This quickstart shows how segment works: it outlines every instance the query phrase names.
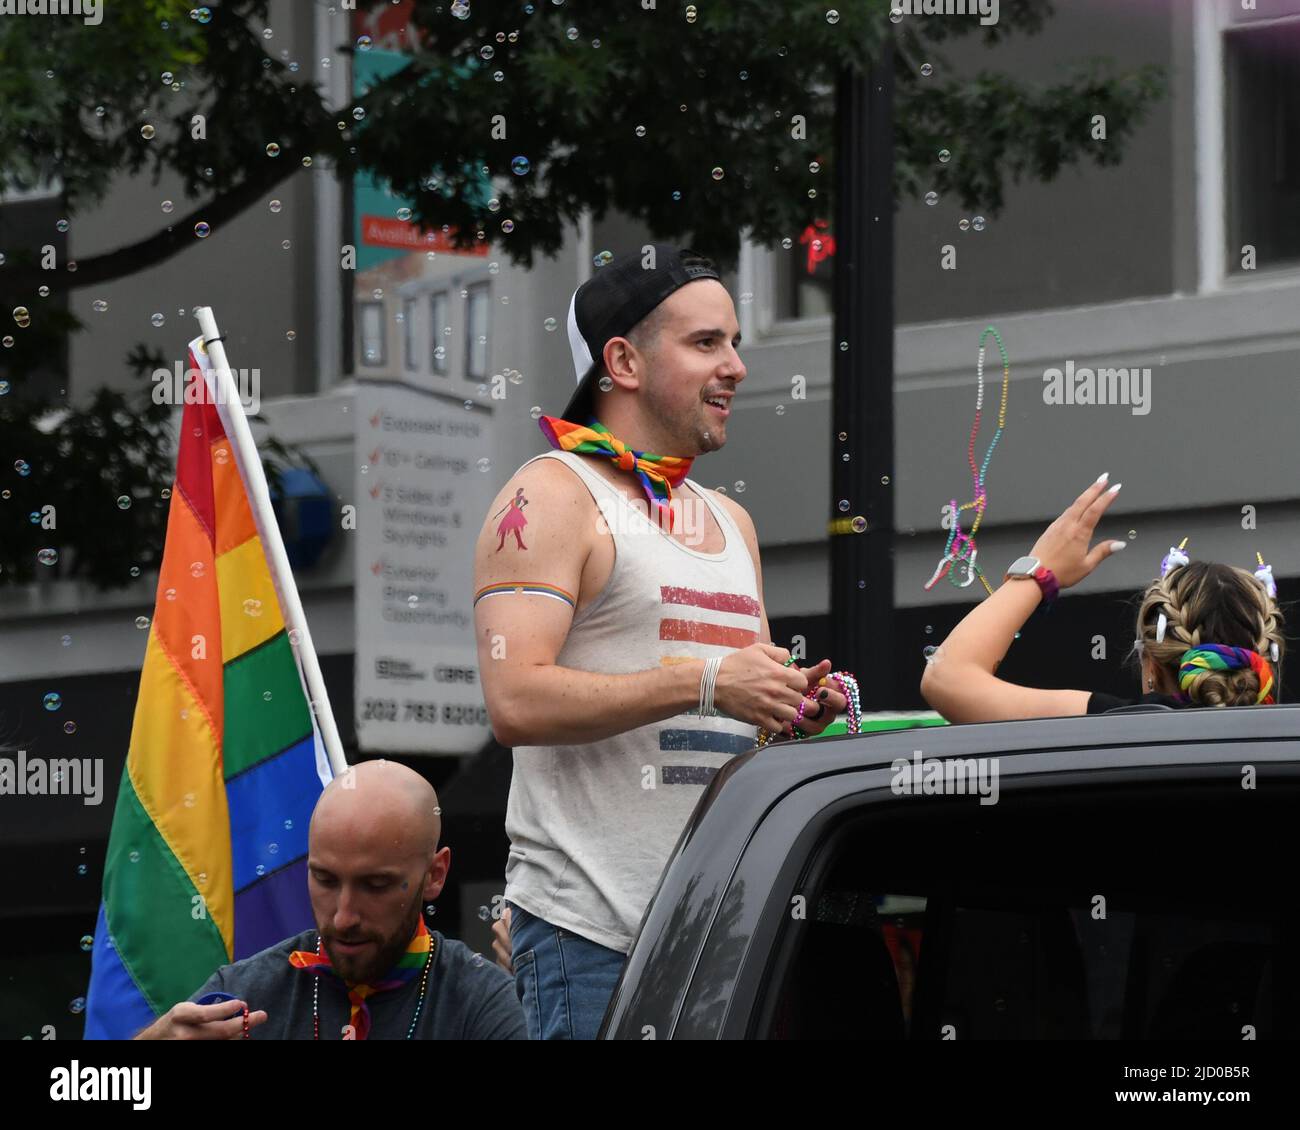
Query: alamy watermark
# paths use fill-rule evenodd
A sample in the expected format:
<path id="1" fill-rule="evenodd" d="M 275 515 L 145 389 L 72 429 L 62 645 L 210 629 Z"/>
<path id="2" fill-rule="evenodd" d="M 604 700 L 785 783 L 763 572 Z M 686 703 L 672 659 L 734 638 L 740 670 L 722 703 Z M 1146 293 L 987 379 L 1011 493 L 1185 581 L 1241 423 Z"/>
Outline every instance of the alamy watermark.
<path id="1" fill-rule="evenodd" d="M 1045 404 L 1130 405 L 1133 415 L 1147 415 L 1151 409 L 1151 368 L 1127 367 L 1105 367 L 1093 368 L 1075 365 L 1074 360 L 1067 360 L 1064 369 L 1053 367 L 1045 369 L 1043 375 L 1043 396 Z"/>
<path id="2" fill-rule="evenodd" d="M 653 533 L 656 526 L 665 533 L 682 533 L 684 545 L 695 546 L 704 542 L 707 519 L 707 505 L 702 499 L 674 497 L 666 506 L 657 505 L 652 508 L 648 498 L 616 499 L 602 499 L 598 504 L 600 513 L 596 520 L 598 533 L 605 534 L 614 531 L 622 535 Z"/>
<path id="3" fill-rule="evenodd" d="M 922 758 L 922 751 L 916 749 L 912 759 L 896 758 L 892 763 L 891 791 L 897 795 L 979 795 L 981 805 L 997 804 L 999 794 L 999 763 L 997 758 Z"/>
<path id="4" fill-rule="evenodd" d="M 922 15 L 978 15 L 982 26 L 997 24 L 999 17 L 999 0 L 895 0 L 891 6 L 891 15 L 898 17 Z"/>
<path id="5" fill-rule="evenodd" d="M 80 16 L 88 26 L 98 26 L 103 20 L 102 0 L 0 0 L 0 16 L 11 15 L 50 16 Z"/>
<path id="6" fill-rule="evenodd" d="M 0 757 L 0 798 L 11 795 L 16 796 L 81 795 L 85 806 L 97 806 L 103 802 L 103 758 L 28 758 L 26 750 L 18 750 L 16 757 Z"/>
<path id="7" fill-rule="evenodd" d="M 177 361 L 171 370 L 160 368 L 153 371 L 151 378 L 154 383 L 152 399 L 155 404 L 179 405 L 212 403 L 225 404 L 230 401 L 223 384 L 217 384 L 215 390 L 211 389 L 200 370 L 184 367 L 182 362 Z M 261 376 L 259 368 L 247 369 L 231 370 L 239 402 L 249 414 L 260 412 L 260 392 Z"/>

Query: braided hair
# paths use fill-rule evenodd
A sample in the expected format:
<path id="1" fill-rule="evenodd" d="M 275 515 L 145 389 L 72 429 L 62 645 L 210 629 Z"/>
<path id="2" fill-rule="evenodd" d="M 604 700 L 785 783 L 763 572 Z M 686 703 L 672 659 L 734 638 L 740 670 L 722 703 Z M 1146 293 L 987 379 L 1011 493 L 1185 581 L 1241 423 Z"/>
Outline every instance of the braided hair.
<path id="1" fill-rule="evenodd" d="M 1185 651 L 1212 643 L 1255 651 L 1269 660 L 1271 645 L 1276 645 L 1279 663 L 1284 654 L 1283 615 L 1277 604 L 1253 574 L 1242 568 L 1197 560 L 1152 581 L 1143 594 L 1138 615 L 1136 651 L 1149 656 L 1157 666 L 1168 670 L 1177 685 L 1181 660 Z M 1261 689 L 1260 675 L 1249 666 L 1230 670 L 1203 670 L 1184 689 L 1193 706 L 1230 706 L 1255 704 Z M 1163 613 L 1168 621 L 1163 641 L 1156 642 L 1158 616 Z"/>

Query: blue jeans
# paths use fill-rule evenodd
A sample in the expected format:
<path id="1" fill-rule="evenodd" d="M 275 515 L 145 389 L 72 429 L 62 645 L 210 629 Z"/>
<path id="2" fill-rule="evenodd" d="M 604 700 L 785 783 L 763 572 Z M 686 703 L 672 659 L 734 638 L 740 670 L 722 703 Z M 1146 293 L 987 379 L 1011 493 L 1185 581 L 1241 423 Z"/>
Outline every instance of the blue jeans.
<path id="1" fill-rule="evenodd" d="M 534 916 L 512 903 L 510 929 L 517 993 L 523 1008 L 530 1040 L 594 1040 L 625 962 L 625 955 L 595 943 Z"/>

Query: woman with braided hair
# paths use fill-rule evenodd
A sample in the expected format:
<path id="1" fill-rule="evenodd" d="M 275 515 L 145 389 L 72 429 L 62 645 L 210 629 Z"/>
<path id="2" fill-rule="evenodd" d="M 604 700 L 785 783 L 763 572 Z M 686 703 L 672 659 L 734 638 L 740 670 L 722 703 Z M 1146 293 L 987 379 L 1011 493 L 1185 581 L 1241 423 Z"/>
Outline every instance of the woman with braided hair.
<path id="1" fill-rule="evenodd" d="M 1272 570 L 1261 561 L 1255 572 L 1222 564 L 1190 561 L 1182 546 L 1172 548 L 1141 598 L 1133 653 L 1141 665 L 1142 697 L 1127 700 L 1099 692 L 1022 687 L 998 678 L 995 672 L 1016 634 L 1040 604 L 1051 604 L 1060 590 L 1079 583 L 1107 557 L 1127 546 L 1124 541 L 1103 541 L 1090 547 L 1096 525 L 1119 491 L 1120 484 L 1109 487 L 1104 473 L 1043 533 L 1029 555 L 1012 563 L 999 590 L 968 613 L 928 661 L 920 689 L 929 704 L 951 722 L 974 722 L 1096 713 L 1135 703 L 1157 703 L 1175 708 L 1270 704 L 1278 700 L 1278 671 L 1285 645 Z"/>

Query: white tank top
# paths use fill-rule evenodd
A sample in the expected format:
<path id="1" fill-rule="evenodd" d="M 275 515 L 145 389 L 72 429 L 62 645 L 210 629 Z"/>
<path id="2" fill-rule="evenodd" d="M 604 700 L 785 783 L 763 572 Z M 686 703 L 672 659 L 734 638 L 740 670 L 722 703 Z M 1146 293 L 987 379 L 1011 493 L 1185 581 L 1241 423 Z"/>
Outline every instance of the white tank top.
<path id="1" fill-rule="evenodd" d="M 693 710 L 586 745 L 516 747 L 505 825 L 510 841 L 505 897 L 535 916 L 619 952 L 628 952 L 663 869 L 704 787 L 722 764 L 756 743 L 756 727 L 724 716 L 702 717 Z M 723 552 L 705 555 L 673 539 L 586 464 L 587 456 L 553 450 L 537 457 L 560 459 L 579 476 L 607 518 L 617 556 L 605 590 L 575 617 L 556 664 L 573 669 L 614 674 L 646 670 L 678 660 L 722 656 L 758 641 L 761 622 L 755 570 L 743 536 L 729 515 L 688 478 L 686 482 L 704 499 L 725 537 Z"/>

